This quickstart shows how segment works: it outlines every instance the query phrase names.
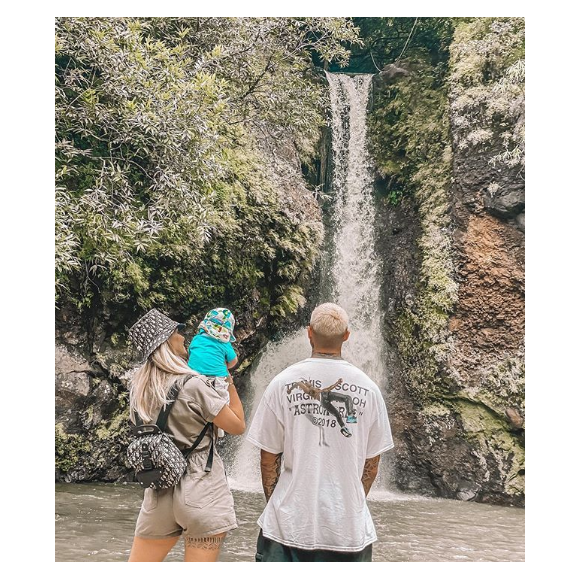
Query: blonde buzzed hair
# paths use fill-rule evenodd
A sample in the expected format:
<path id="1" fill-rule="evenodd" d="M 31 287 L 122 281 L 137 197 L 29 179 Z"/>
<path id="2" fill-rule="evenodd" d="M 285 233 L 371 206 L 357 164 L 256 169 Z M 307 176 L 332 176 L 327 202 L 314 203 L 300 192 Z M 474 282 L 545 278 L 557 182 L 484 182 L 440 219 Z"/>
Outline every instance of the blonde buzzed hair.
<path id="1" fill-rule="evenodd" d="M 333 341 L 343 336 L 348 328 L 348 316 L 345 310 L 341 307 L 333 303 L 323 303 L 315 308 L 312 313 L 310 321 L 310 327 L 316 335 L 329 341 Z"/>

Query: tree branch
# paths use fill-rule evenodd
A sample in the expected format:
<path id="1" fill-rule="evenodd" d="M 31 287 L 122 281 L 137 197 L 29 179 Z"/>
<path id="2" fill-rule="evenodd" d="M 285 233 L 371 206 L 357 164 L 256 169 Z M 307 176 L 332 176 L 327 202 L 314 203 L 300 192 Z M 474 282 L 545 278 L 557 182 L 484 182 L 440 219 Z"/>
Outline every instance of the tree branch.
<path id="1" fill-rule="evenodd" d="M 246 93 L 237 100 L 244 100 L 248 96 L 255 90 L 259 83 L 268 71 L 273 58 L 272 52 L 269 56 L 266 66 L 263 71 L 250 86 Z"/>

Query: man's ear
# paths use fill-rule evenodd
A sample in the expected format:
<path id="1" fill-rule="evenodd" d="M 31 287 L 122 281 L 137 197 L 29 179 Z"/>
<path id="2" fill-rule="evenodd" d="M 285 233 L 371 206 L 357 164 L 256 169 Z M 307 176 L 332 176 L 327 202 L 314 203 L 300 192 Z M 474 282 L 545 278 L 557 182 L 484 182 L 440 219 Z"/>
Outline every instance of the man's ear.
<path id="1" fill-rule="evenodd" d="M 314 348 L 313 333 L 313 332 L 310 326 L 307 326 L 307 331 L 309 343 L 310 344 L 312 348 Z"/>
<path id="2" fill-rule="evenodd" d="M 348 339 L 350 335 L 350 331 L 347 329 L 344 334 L 342 338 L 343 338 L 343 342 L 346 342 Z"/>

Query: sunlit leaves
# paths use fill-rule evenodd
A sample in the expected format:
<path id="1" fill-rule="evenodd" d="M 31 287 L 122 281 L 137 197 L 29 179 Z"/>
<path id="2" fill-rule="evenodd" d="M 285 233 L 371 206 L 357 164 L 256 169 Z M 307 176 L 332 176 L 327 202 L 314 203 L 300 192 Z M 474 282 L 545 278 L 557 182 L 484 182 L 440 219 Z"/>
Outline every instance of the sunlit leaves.
<path id="1" fill-rule="evenodd" d="M 56 292 L 83 308 L 97 301 L 137 303 L 143 307 L 169 305 L 189 312 L 215 300 L 244 301 L 268 275 L 277 279 L 270 301 L 283 313 L 292 312 L 300 302 L 298 286 L 288 289 L 312 262 L 319 237 L 315 223 L 296 229 L 278 183 L 276 159 L 278 143 L 287 141 L 305 157 L 312 154 L 324 119 L 325 97 L 312 66 L 311 51 L 316 51 L 324 58 L 345 61 L 348 55 L 340 41 L 356 40 L 356 31 L 347 18 L 58 18 L 56 36 Z M 279 273 L 271 265 L 280 262 Z"/>
<path id="2" fill-rule="evenodd" d="M 523 18 L 475 18 L 458 24 L 451 55 L 454 69 L 450 80 L 451 112 L 453 121 L 459 135 L 458 146 L 464 148 L 479 145 L 483 147 L 494 145 L 499 141 L 504 149 L 489 159 L 492 165 L 502 164 L 523 169 L 525 162 L 525 68 L 524 59 L 525 23 Z"/>

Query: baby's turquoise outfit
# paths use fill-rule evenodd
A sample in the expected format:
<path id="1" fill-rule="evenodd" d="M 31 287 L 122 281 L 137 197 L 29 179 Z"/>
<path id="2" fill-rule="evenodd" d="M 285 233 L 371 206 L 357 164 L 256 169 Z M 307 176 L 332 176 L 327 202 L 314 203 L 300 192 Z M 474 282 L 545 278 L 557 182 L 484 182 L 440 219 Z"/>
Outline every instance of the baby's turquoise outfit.
<path id="1" fill-rule="evenodd" d="M 226 377 L 228 373 L 226 362 L 231 362 L 237 356 L 230 342 L 222 342 L 210 336 L 201 329 L 198 334 L 193 338 L 189 347 L 189 355 L 188 366 L 200 373 L 207 376 L 222 377 Z"/>

